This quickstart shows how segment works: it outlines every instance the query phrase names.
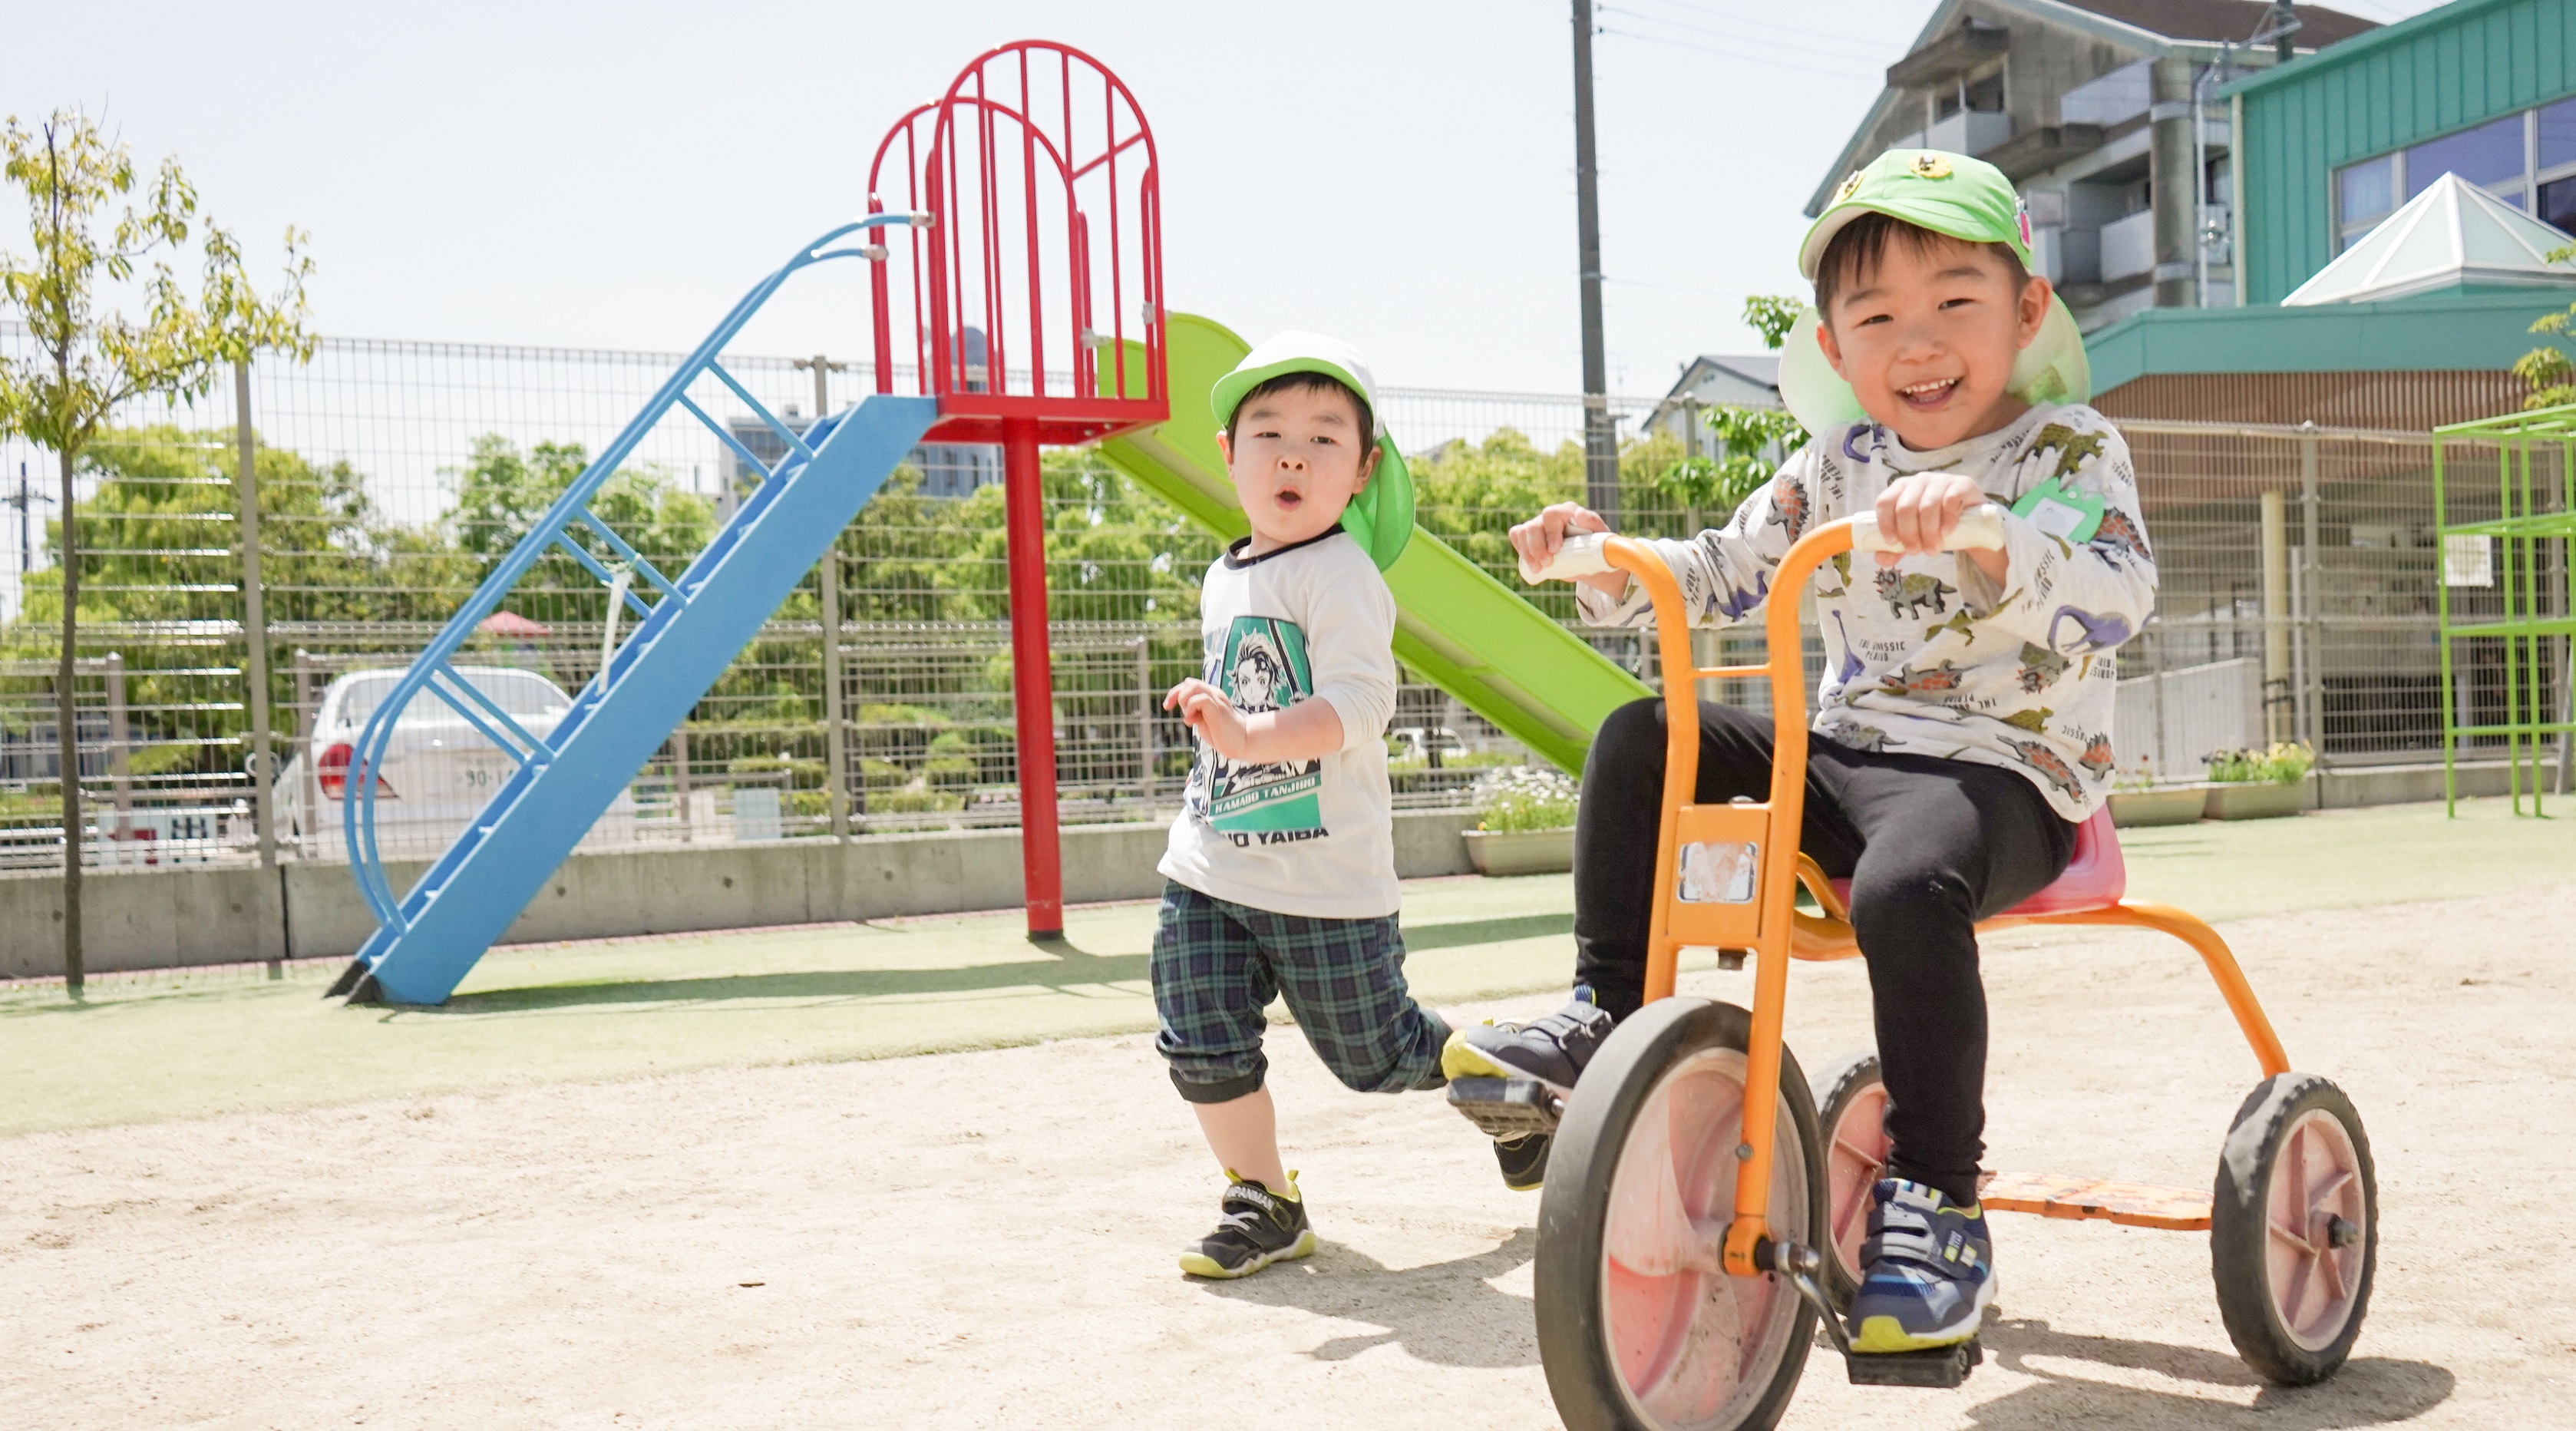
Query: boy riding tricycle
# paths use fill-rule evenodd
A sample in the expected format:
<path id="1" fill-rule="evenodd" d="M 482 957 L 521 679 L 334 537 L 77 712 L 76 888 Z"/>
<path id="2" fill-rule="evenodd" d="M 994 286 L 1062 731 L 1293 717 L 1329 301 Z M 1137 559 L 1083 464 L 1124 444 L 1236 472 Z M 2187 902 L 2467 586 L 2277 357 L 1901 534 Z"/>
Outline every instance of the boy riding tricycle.
<path id="1" fill-rule="evenodd" d="M 1849 179 L 1802 247 L 1817 301 L 1784 350 L 1781 391 L 1813 438 L 1721 528 L 1686 542 L 1620 539 L 1581 507 L 1555 506 L 1512 533 L 1528 579 L 1574 579 L 1587 621 L 1656 627 L 1667 694 L 1616 711 L 1598 732 L 1585 768 L 1576 837 L 1576 998 L 1534 1023 L 1459 1029 L 1443 1057 L 1455 1104 L 1493 1135 L 1507 1183 L 1544 1189 L 1536 1282 L 1541 1348 L 1558 1408 L 1573 1426 L 1768 1426 L 1786 1408 L 1820 1315 L 1856 1383 L 1956 1386 L 1978 1359 L 1976 1336 L 1998 1285 L 1988 1208 L 2210 1230 L 2222 1312 L 2241 1354 L 2268 1378 L 2312 1382 L 2340 1366 L 2363 1319 L 2375 1250 L 2375 1187 L 2360 1119 L 2331 1082 L 2294 1073 L 2224 943 L 2181 910 L 2129 900 L 2107 813 L 2117 649 L 2151 612 L 2157 575 L 2123 441 L 2089 406 L 2081 339 L 2045 279 L 2030 274 L 2026 231 L 2009 181 L 1981 161 L 1930 151 L 1892 151 Z M 2174 932 L 2203 955 L 2265 1073 L 2230 1131 L 2212 1203 L 2155 1188 L 1987 1175 L 1981 1168 L 1986 1017 L 1976 932 L 2028 922 L 2124 924 Z M 1867 960 L 1878 1048 L 1808 1085 L 1780 1040 L 1789 957 Z M 1671 997 L 1683 946 L 1757 958 L 1752 1009 Z M 1766 666 L 1699 670 L 1687 627 L 1741 620 L 1766 607 Z M 1810 741 L 1797 596 L 1812 587 L 1827 658 Z M 1699 680 L 1767 676 L 1771 716 L 1696 701 Z"/>

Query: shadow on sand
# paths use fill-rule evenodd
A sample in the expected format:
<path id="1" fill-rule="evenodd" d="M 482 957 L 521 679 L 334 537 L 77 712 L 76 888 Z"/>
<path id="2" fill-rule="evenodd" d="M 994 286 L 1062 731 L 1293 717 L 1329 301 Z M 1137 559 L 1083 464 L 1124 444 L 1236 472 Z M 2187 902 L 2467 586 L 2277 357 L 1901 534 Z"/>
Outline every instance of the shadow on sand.
<path id="1" fill-rule="evenodd" d="M 623 1004 L 689 1004 L 752 999 L 839 1000 L 902 995 L 973 994 L 1008 989 L 1045 988 L 1056 992 L 1149 979 L 1150 958 L 1144 954 L 1094 955 L 1065 940 L 1033 945 L 1040 958 L 950 968 L 811 971 L 536 986 L 462 993 L 440 1006 L 396 1006 L 404 1013 L 488 1014 Z M 1405 931 L 1407 950 L 1416 952 L 1570 933 L 1571 914 L 1549 914 L 1432 924 Z"/>
<path id="2" fill-rule="evenodd" d="M 1489 1281 L 1521 1266 L 1535 1254 L 1536 1229 L 1523 1228 L 1492 1250 L 1456 1260 L 1397 1270 L 1347 1246 L 1325 1240 L 1311 1259 L 1277 1265 L 1245 1281 L 1201 1283 L 1209 1294 L 1256 1305 L 1294 1308 L 1339 1320 L 1377 1325 L 1382 1331 L 1330 1338 L 1308 1353 L 1317 1360 L 1344 1361 L 1377 1346 L 1393 1344 L 1425 1362 L 1469 1368 L 1501 1368 L 1537 1365 L 1538 1355 L 1529 1300 L 1494 1288 Z"/>
<path id="3" fill-rule="evenodd" d="M 1981 1336 L 1990 1362 L 2038 1381 L 1970 1409 L 1971 1424 L 2000 1431 L 2030 1431 L 2071 1426 L 2165 1430 L 2185 1426 L 2244 1426 L 2276 1431 L 2329 1431 L 2402 1422 L 2419 1416 L 2449 1398 L 2456 1380 L 2448 1369 L 2421 1362 L 2369 1357 L 2351 1359 L 2331 1380 L 2308 1388 L 2279 1387 L 2265 1382 L 2234 1356 L 2196 1347 L 2059 1332 L 2040 1320 L 1991 1317 Z M 2067 1367 L 2063 1363 L 2154 1374 L 2174 1381 L 2234 1390 L 2257 1388 L 2250 1407 L 2217 1398 L 2110 1382 Z"/>

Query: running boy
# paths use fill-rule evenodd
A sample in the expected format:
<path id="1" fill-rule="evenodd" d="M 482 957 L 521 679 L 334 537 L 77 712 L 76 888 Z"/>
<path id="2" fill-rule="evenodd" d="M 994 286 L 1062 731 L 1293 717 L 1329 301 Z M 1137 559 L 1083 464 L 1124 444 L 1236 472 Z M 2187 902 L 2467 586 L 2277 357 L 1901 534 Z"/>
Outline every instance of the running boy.
<path id="1" fill-rule="evenodd" d="M 1446 1024 L 1414 1003 L 1404 982 L 1384 731 L 1395 707 L 1394 602 L 1380 571 L 1398 556 L 1413 527 L 1410 476 L 1378 421 L 1371 372 L 1353 347 L 1315 334 L 1287 332 L 1266 341 L 1216 386 L 1211 399 L 1230 476 L 1252 530 L 1209 568 L 1201 588 L 1204 676 L 1183 681 L 1165 697 L 1197 734 L 1201 745 L 1159 870 L 1168 877 L 1150 964 L 1160 1026 L 1157 1044 L 1228 1180 L 1217 1229 L 1182 1252 L 1184 1272 L 1228 1279 L 1313 1252 L 1316 1243 L 1294 1174 L 1282 1167 L 1262 1045 L 1265 1005 L 1281 994 L 1318 1056 L 1352 1089 L 1389 1092 L 1438 1087 Z"/>
<path id="2" fill-rule="evenodd" d="M 1893 1150 L 1875 1199 L 1850 1326 L 1856 1351 L 1895 1352 L 1949 1345 L 1973 1336 L 1996 1285 L 1978 1194 L 1988 1024 L 1973 925 L 2047 886 L 2069 862 L 2076 826 L 2102 805 L 2113 770 L 2114 652 L 2151 612 L 2157 580 L 2123 437 L 2092 408 L 2081 339 L 2047 280 L 2031 274 L 2027 235 L 2011 183 L 1991 165 L 1952 153 L 1892 150 L 1850 177 L 1806 237 L 1799 258 L 1816 298 L 1783 350 L 1782 396 L 1813 438 L 1719 530 L 1654 545 L 1672 566 L 1693 612 L 1709 625 L 1742 621 L 1765 603 L 1776 563 L 1810 526 L 1870 509 L 1905 552 L 1837 560 L 1817 574 L 1814 593 L 1826 654 L 1807 775 L 1803 846 L 1830 875 L 1852 879 L 1851 915 L 1869 972 Z M 1577 995 L 1566 1009 L 1527 1025 L 1461 1029 L 1443 1059 L 1451 1076 L 1514 1074 L 1570 1085 L 1614 1022 L 1640 1004 L 1664 764 L 1661 699 L 1620 708 L 1598 730 L 1582 779 L 1575 854 Z M 1703 704 L 1698 801 L 1766 795 L 1772 747 L 1768 718 Z M 1577 600 L 1594 625 L 1645 625 L 1652 615 L 1644 592 L 1616 573 L 1587 578 Z M 1512 530 L 1516 548 L 1534 562 L 1553 554 L 1569 531 L 1605 530 L 1595 513 L 1565 503 Z M 1938 552 L 1965 507 L 1987 501 L 2011 510 L 2002 551 Z M 1508 1182 L 1536 1186 L 1547 1150 L 1541 1137 L 1497 1145 Z"/>

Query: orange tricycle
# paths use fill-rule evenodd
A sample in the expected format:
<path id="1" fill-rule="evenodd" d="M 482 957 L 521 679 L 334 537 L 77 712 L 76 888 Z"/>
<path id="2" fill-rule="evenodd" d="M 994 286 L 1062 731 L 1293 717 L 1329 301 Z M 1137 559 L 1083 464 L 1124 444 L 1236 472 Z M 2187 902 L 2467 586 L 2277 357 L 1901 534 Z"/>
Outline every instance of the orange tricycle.
<path id="1" fill-rule="evenodd" d="M 1876 1056 L 1844 1057 L 1810 1084 L 1781 1040 L 1790 961 L 1847 959 L 1860 953 L 1847 914 L 1848 889 L 1798 850 L 1808 735 L 1797 602 L 1769 603 L 1765 664 L 1705 669 L 1695 663 L 1679 584 L 1651 546 L 1602 534 L 1571 538 L 1534 581 L 1621 570 L 1646 586 L 1654 605 L 1670 729 L 1644 1005 L 1606 1039 L 1567 1098 L 1531 1080 L 1458 1079 L 1451 1100 L 1490 1133 L 1554 1132 L 1535 1266 L 1536 1325 L 1550 1392 L 1568 1427 L 1725 1431 L 1772 1426 L 1792 1397 L 1820 1321 L 1858 1384 L 1956 1387 L 1982 1356 L 1976 1341 L 1924 1353 L 1853 1354 L 1836 1313 L 1853 1295 L 1870 1195 L 1888 1150 Z M 2125 870 L 2107 809 L 2080 826 L 2071 863 L 2054 884 L 1978 929 L 2042 924 L 2135 926 L 2175 935 L 2202 957 L 2263 1073 L 2227 1132 L 2211 1195 L 2079 1178 L 1989 1174 L 1981 1191 L 1985 1208 L 2209 1233 L 2218 1301 L 2230 1338 L 2256 1373 L 2288 1385 L 2320 1381 L 2345 1361 L 2365 1315 L 2376 1253 L 2376 1195 L 2369 1143 L 2351 1101 L 2328 1079 L 2295 1072 L 2232 954 L 2208 924 L 2173 906 L 2124 898 Z M 1776 725 L 1769 800 L 1695 804 L 1700 680 L 1767 677 Z M 1867 514 L 1820 526 L 1783 557 L 1771 590 L 1795 594 L 1835 554 L 1890 549 Z M 1714 948 L 1727 968 L 1756 959 L 1752 1009 L 1673 994 L 1682 948 Z M 1963 515 L 1949 548 L 2001 546 L 2003 513 L 1990 505 Z"/>

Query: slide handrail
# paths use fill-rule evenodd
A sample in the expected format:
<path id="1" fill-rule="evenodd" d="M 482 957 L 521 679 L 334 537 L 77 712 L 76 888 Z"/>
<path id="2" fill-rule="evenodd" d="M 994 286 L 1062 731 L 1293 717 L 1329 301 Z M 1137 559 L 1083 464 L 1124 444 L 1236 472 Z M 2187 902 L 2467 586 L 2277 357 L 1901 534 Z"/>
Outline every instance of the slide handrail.
<path id="1" fill-rule="evenodd" d="M 587 504 L 675 405 L 688 412 L 762 472 L 764 488 L 789 466 L 811 460 L 813 428 L 799 435 L 749 393 L 717 360 L 727 346 L 789 278 L 810 265 L 852 257 L 881 266 L 888 250 L 878 243 L 834 247 L 850 235 L 896 226 L 928 226 L 928 213 L 873 213 L 824 232 L 752 288 L 674 371 L 624 429 L 579 475 L 480 584 L 380 702 L 353 743 L 341 815 L 354 882 L 381 926 L 398 934 L 405 928 L 400 902 L 391 887 L 377 843 L 375 799 L 382 764 L 401 714 L 424 689 L 450 706 L 521 766 L 545 762 L 557 747 L 526 732 L 448 663 L 550 548 L 562 547 L 604 582 L 615 582 L 607 566 L 574 535 L 578 527 L 602 539 L 619 561 L 659 595 L 651 604 L 632 586 L 623 587 L 624 602 L 643 617 L 665 601 L 687 601 L 691 585 L 670 579 L 610 529 Z M 711 373 L 787 444 L 776 464 L 763 463 L 687 394 L 690 385 Z M 559 740 L 599 701 L 621 666 L 611 659 L 584 688 L 555 733 Z"/>

